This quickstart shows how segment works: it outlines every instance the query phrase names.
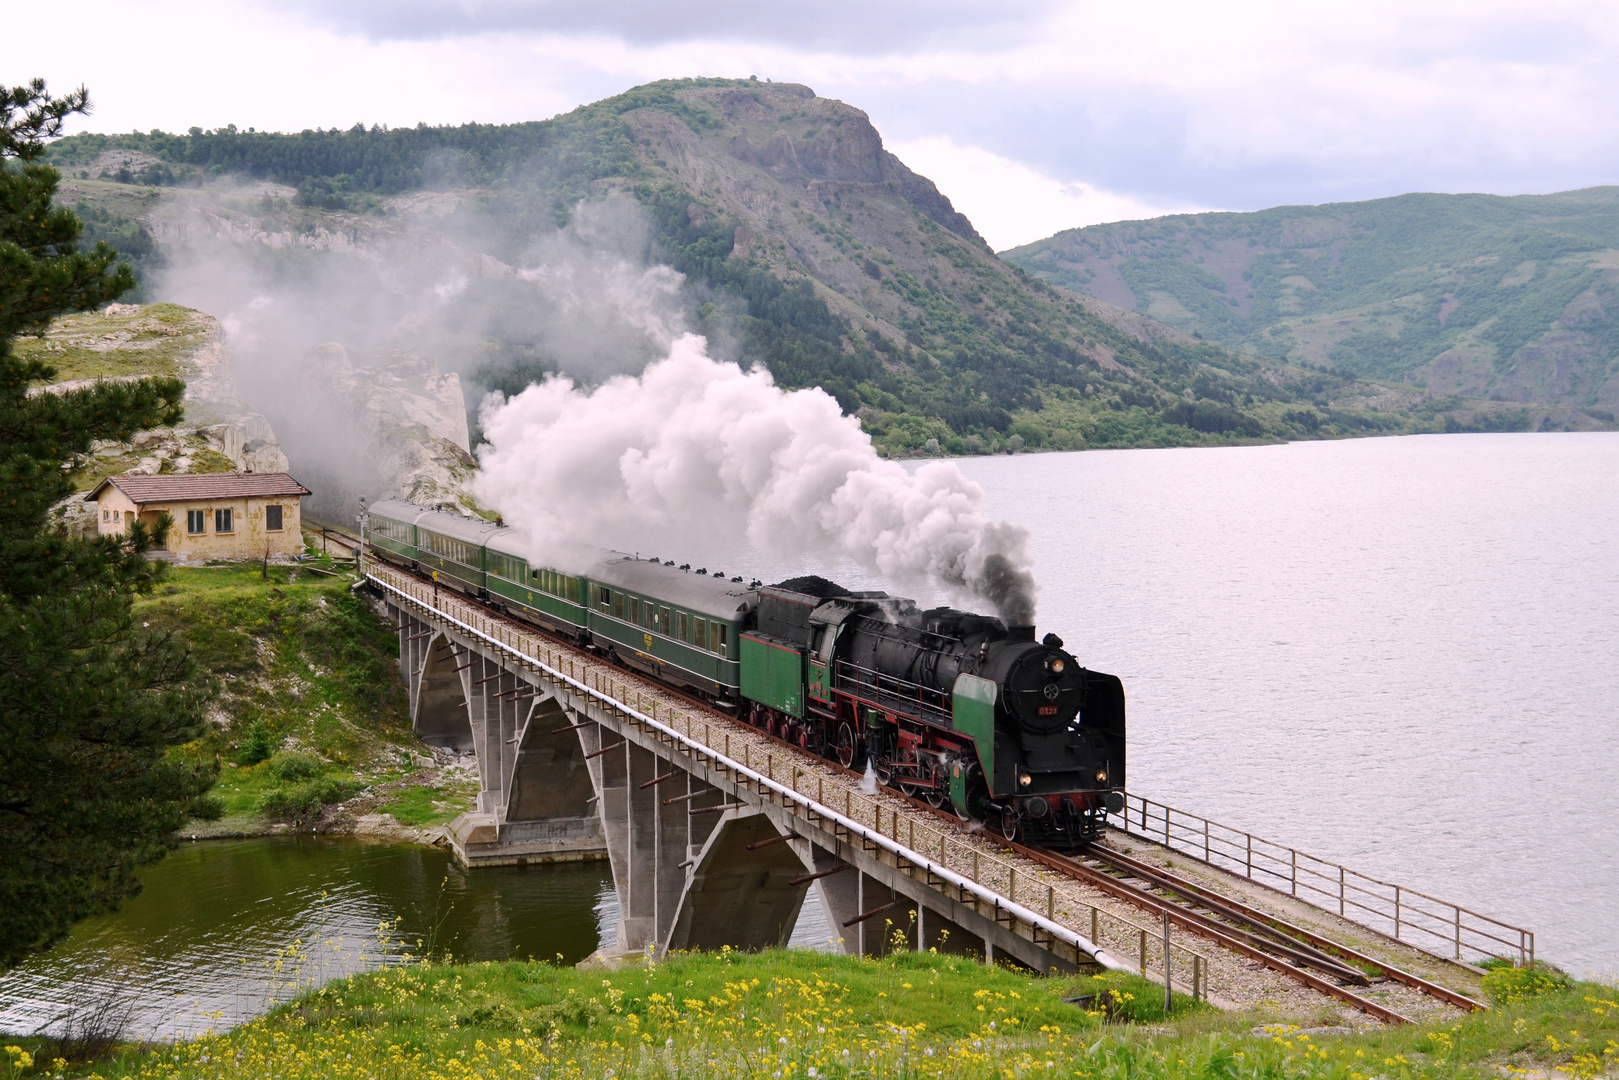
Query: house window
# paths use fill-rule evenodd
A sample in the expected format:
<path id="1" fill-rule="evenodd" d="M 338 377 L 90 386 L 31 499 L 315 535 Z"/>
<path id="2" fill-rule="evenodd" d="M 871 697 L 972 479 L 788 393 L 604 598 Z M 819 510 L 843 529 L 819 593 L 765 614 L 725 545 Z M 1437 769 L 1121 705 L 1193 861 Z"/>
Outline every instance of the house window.
<path id="1" fill-rule="evenodd" d="M 193 509 L 187 511 L 187 534 L 192 535 L 199 535 L 205 532 L 206 511 Z"/>
<path id="2" fill-rule="evenodd" d="M 228 534 L 233 533 L 233 509 L 219 509 L 214 511 L 214 526 L 216 534 Z"/>
<path id="3" fill-rule="evenodd" d="M 283 529 L 283 507 L 279 505 L 268 505 L 265 510 L 266 520 L 266 530 L 271 531 L 279 531 Z"/>

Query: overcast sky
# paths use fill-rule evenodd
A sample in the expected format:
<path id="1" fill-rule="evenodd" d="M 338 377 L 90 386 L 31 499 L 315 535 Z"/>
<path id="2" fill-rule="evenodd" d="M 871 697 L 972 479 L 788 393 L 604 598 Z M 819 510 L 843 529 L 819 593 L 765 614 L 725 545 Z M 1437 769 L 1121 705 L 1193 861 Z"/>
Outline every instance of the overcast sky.
<path id="1" fill-rule="evenodd" d="M 87 83 L 98 109 L 79 131 L 237 126 L 264 129 L 541 119 L 653 79 L 694 75 L 748 76 L 798 82 L 867 110 L 893 152 L 939 184 L 998 250 L 1073 226 L 1188 209 L 1236 209 L 1378 197 L 1412 191 L 1544 192 L 1619 182 L 1619 5 L 1609 0 L 1371 0 L 1362 3 L 1007 0 L 709 0 L 371 0 L 346 4 L 320 0 L 85 0 L 56 32 L 0 37 L 0 82 L 42 75 L 58 89 Z"/>

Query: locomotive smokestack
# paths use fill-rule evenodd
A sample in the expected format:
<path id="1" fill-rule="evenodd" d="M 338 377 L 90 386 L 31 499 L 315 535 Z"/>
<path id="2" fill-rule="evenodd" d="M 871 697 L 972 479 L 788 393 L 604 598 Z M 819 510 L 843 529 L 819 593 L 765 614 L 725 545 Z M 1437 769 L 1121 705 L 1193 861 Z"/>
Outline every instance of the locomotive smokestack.
<path id="1" fill-rule="evenodd" d="M 1034 642 L 1036 629 L 1033 625 L 1008 626 L 1008 640 L 1015 642 Z"/>

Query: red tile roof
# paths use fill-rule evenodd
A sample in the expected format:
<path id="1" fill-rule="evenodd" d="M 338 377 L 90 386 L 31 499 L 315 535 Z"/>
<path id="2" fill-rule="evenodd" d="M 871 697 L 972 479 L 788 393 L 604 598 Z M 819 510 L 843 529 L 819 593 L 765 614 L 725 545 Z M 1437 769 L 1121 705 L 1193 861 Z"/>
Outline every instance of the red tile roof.
<path id="1" fill-rule="evenodd" d="M 97 501 L 107 485 L 114 485 L 137 505 L 168 502 L 219 500 L 310 495 L 310 491 L 286 473 L 226 473 L 222 474 L 128 475 L 108 478 L 83 498 L 87 501 Z"/>

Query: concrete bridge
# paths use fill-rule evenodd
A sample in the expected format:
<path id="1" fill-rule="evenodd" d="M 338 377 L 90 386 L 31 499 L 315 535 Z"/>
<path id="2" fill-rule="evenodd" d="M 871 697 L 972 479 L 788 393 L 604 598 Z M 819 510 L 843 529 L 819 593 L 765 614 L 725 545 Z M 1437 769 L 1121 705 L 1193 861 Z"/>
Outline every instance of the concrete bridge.
<path id="1" fill-rule="evenodd" d="M 457 853 L 469 865 L 608 857 L 621 906 L 617 949 L 623 953 L 719 948 L 756 949 L 785 943 L 808 896 L 816 896 L 850 954 L 877 955 L 897 949 L 933 949 L 1022 964 L 1038 971 L 1125 968 L 1162 975 L 1166 948 L 1176 984 L 1195 991 L 1204 959 L 1104 909 L 1078 902 L 1056 882 L 995 855 L 993 847 L 894 800 L 864 791 L 844 772 L 578 650 L 556 644 L 451 592 L 383 565 L 366 572 L 397 628 L 415 731 L 428 743 L 476 753 L 481 784 L 477 807 L 450 828 Z M 1098 943 L 1102 937 L 1139 946 L 1131 964 Z"/>

